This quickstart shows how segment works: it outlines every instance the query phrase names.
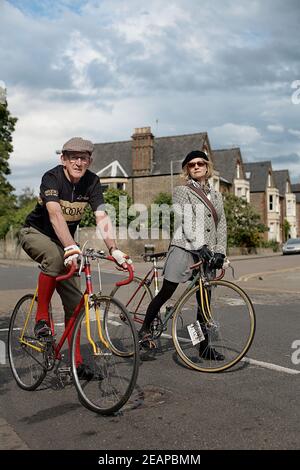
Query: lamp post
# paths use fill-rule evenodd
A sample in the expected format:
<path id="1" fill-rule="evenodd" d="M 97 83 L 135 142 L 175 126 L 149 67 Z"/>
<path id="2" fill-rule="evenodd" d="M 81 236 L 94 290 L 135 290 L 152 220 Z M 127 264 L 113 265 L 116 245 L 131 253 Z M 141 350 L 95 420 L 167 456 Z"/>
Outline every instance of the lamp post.
<path id="1" fill-rule="evenodd" d="M 177 163 L 180 162 L 181 164 L 182 160 L 171 160 L 170 163 L 170 167 L 171 183 L 171 195 L 173 195 L 173 188 L 174 190 L 173 185 L 173 163 Z"/>

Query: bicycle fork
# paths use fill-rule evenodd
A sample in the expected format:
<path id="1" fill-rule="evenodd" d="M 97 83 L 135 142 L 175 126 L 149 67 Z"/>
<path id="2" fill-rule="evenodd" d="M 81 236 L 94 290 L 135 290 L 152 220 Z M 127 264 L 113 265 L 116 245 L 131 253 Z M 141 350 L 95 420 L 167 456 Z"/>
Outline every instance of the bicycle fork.
<path id="1" fill-rule="evenodd" d="M 201 312 L 207 324 L 209 324 L 213 322 L 211 312 L 210 305 L 210 301 L 209 301 L 207 289 L 203 284 L 201 277 L 199 277 L 199 287 L 201 306 Z"/>
<path id="2" fill-rule="evenodd" d="M 88 341 L 89 341 L 93 349 L 94 355 L 97 356 L 103 355 L 103 353 L 100 348 L 96 345 L 91 335 L 90 322 L 90 316 L 89 295 L 85 293 L 84 298 L 85 309 L 86 321 L 86 329 Z M 96 301 L 94 300 L 95 315 L 96 319 L 97 326 L 97 330 L 100 342 L 108 349 L 109 349 L 109 344 L 105 338 L 103 334 L 100 315 L 100 310 L 98 306 Z"/>

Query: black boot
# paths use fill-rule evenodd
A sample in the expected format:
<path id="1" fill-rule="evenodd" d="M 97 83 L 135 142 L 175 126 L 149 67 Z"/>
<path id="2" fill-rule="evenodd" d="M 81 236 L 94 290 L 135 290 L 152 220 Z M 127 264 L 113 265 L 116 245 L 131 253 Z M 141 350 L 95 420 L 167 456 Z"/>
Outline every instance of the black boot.
<path id="1" fill-rule="evenodd" d="M 201 325 L 201 328 L 203 332 L 205 338 L 204 340 L 200 342 L 199 353 L 199 357 L 203 359 L 219 361 L 223 361 L 226 357 L 224 355 L 220 353 L 211 346 L 210 347 L 208 336 L 209 336 L 206 328 L 205 325 Z"/>

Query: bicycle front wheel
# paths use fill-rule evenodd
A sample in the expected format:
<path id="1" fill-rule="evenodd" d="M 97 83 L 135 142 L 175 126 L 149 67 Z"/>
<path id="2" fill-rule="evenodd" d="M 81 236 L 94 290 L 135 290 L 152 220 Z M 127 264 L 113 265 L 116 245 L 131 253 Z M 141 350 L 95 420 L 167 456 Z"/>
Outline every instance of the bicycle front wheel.
<path id="1" fill-rule="evenodd" d="M 196 324 L 198 307 L 196 296 L 199 286 L 195 287 L 182 298 L 174 314 L 172 326 L 172 335 L 175 347 L 177 352 L 186 365 L 201 372 L 218 372 L 223 371 L 231 367 L 241 360 L 251 346 L 255 331 L 255 314 L 253 306 L 248 296 L 240 287 L 226 280 L 210 281 L 208 290 L 210 301 L 210 321 Z M 199 324 L 205 337 L 199 342 L 200 336 L 194 333 Z"/>
<path id="2" fill-rule="evenodd" d="M 47 373 L 44 360 L 44 346 L 41 342 L 37 340 L 34 334 L 35 319 L 37 306 L 37 299 L 31 293 L 21 298 L 16 305 L 12 314 L 9 327 L 8 342 L 8 354 L 10 366 L 14 377 L 17 383 L 22 389 L 31 391 L 36 389 L 40 385 Z"/>
<path id="3" fill-rule="evenodd" d="M 137 378 L 139 363 L 139 352 L 137 335 L 133 323 L 126 310 L 119 301 L 108 296 L 99 296 L 95 302 L 94 308 L 89 310 L 90 319 L 87 323 L 85 311 L 79 315 L 74 328 L 71 353 L 72 357 L 72 369 L 75 385 L 82 403 L 89 409 L 103 415 L 112 414 L 121 408 L 128 400 L 134 388 Z M 87 381 L 81 380 L 77 373 L 78 357 L 80 353 L 84 364 L 89 366 L 95 375 L 91 380 Z"/>

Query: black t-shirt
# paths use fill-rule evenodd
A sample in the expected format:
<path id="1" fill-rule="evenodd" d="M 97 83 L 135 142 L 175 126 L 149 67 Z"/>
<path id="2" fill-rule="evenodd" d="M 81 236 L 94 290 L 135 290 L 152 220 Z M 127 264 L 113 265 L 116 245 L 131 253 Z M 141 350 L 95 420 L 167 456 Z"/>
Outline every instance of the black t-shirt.
<path id="1" fill-rule="evenodd" d="M 59 165 L 43 174 L 40 190 L 40 198 L 35 208 L 27 217 L 25 221 L 25 226 L 31 226 L 58 242 L 58 239 L 51 224 L 48 211 L 46 207 L 46 203 L 52 201 L 58 202 L 61 206 L 62 212 L 72 236 L 74 236 L 77 227 L 84 213 L 85 206 L 89 203 L 93 211 L 100 210 L 104 210 L 104 200 L 101 186 L 98 175 L 88 170 L 80 180 L 75 184 L 70 182 L 65 175 L 62 165 Z"/>

